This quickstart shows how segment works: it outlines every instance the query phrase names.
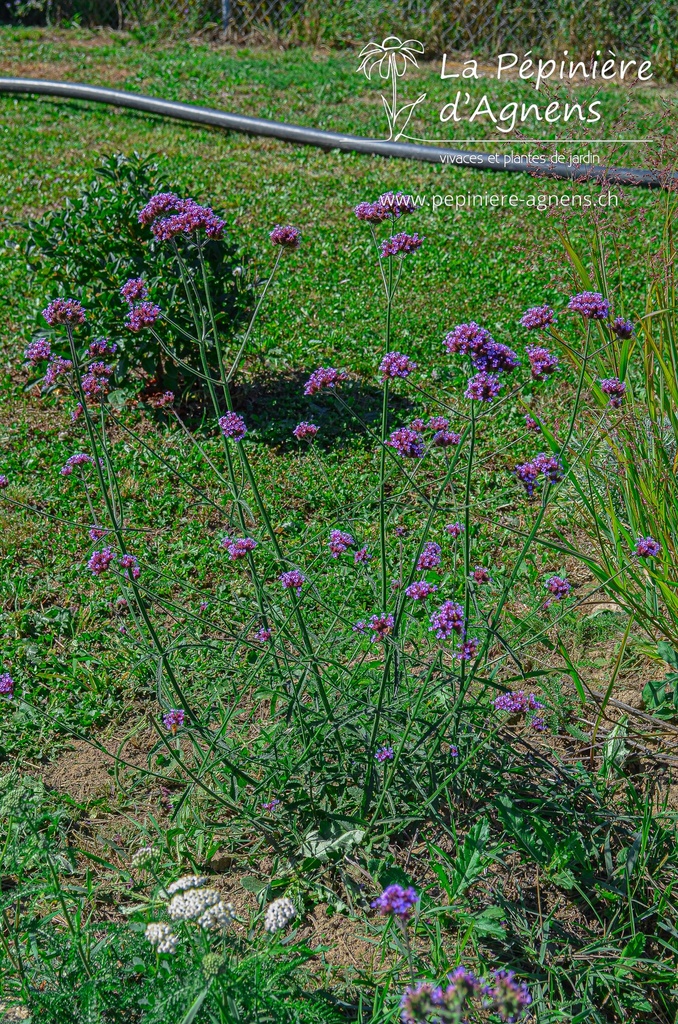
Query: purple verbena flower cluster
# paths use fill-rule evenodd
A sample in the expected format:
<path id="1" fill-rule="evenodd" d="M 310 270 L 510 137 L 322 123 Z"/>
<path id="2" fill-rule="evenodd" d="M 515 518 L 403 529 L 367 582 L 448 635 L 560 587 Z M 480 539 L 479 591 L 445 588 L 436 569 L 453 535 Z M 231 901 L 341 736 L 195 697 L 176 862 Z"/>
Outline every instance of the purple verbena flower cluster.
<path id="1" fill-rule="evenodd" d="M 340 370 L 330 367 L 320 367 L 312 373 L 305 385 L 304 390 L 304 395 L 310 396 L 326 388 L 334 388 L 338 383 L 348 380 L 348 375 L 345 370 Z"/>
<path id="2" fill-rule="evenodd" d="M 525 414 L 525 424 L 527 429 L 532 432 L 537 433 L 541 433 L 541 427 L 539 423 L 528 414 Z"/>
<path id="3" fill-rule="evenodd" d="M 497 1012 L 502 1020 L 510 1024 L 519 1020 L 526 1008 L 533 1002 L 526 983 L 516 981 L 514 971 L 504 969 L 493 972 L 493 983 L 484 985 L 483 989 L 489 1008 Z"/>
<path id="4" fill-rule="evenodd" d="M 172 405 L 174 402 L 175 396 L 172 391 L 157 392 L 147 398 L 147 402 L 152 408 L 159 409 Z"/>
<path id="5" fill-rule="evenodd" d="M 655 540 L 651 536 L 646 537 L 639 537 L 636 542 L 635 549 L 635 554 L 639 557 L 645 558 L 658 556 L 661 551 L 661 544 Z"/>
<path id="6" fill-rule="evenodd" d="M 306 581 L 306 577 L 298 570 L 291 570 L 281 574 L 278 578 L 284 589 L 294 590 L 299 597 L 303 586 Z"/>
<path id="7" fill-rule="evenodd" d="M 417 251 L 421 246 L 425 239 L 419 237 L 417 233 L 410 235 L 405 232 L 401 232 L 380 243 L 380 258 L 395 257 L 402 258 Z"/>
<path id="8" fill-rule="evenodd" d="M 392 747 L 388 746 L 383 746 L 378 749 L 374 755 L 376 760 L 380 763 L 382 763 L 388 760 L 392 760 L 394 757 L 394 751 Z"/>
<path id="9" fill-rule="evenodd" d="M 354 553 L 354 564 L 367 564 L 371 560 L 372 556 L 368 552 L 367 547 L 363 547 L 355 552 Z"/>
<path id="10" fill-rule="evenodd" d="M 465 621 L 463 607 L 451 600 L 447 600 L 431 615 L 429 631 L 433 631 L 438 639 L 448 639 L 454 632 L 463 638 L 465 631 Z"/>
<path id="11" fill-rule="evenodd" d="M 26 360 L 34 365 L 37 363 L 51 358 L 51 345 L 49 339 L 45 338 L 37 338 L 29 343 L 24 352 Z"/>
<path id="12" fill-rule="evenodd" d="M 622 317 L 616 317 L 613 322 L 612 327 L 615 334 L 622 339 L 628 339 L 634 334 L 634 325 L 632 321 L 626 320 Z"/>
<path id="13" fill-rule="evenodd" d="M 183 726 L 185 717 L 184 711 L 180 709 L 172 709 L 163 716 L 163 723 L 166 729 L 175 735 L 179 728 Z"/>
<path id="14" fill-rule="evenodd" d="M 74 455 L 70 456 L 60 471 L 62 476 L 68 476 L 72 474 L 74 466 L 86 464 L 94 464 L 94 458 L 90 455 L 86 453 L 75 453 Z"/>
<path id="15" fill-rule="evenodd" d="M 136 333 L 147 327 L 152 326 L 161 315 L 161 311 L 160 307 L 153 303 L 145 301 L 130 310 L 125 322 L 126 326 L 132 331 Z"/>
<path id="16" fill-rule="evenodd" d="M 77 300 L 71 299 L 59 299 L 52 300 L 42 312 L 42 315 L 50 326 L 65 325 L 81 325 L 85 323 L 86 319 L 86 310 Z"/>
<path id="17" fill-rule="evenodd" d="M 399 352 L 394 351 L 386 354 L 381 361 L 379 368 L 382 382 L 398 377 L 405 378 L 412 372 L 417 369 L 417 364 L 407 356 Z"/>
<path id="18" fill-rule="evenodd" d="M 333 558 L 337 558 L 351 547 L 355 546 L 355 541 L 352 535 L 346 532 L 339 530 L 333 530 L 330 532 L 329 545 L 330 551 Z"/>
<path id="19" fill-rule="evenodd" d="M 439 431 L 446 430 L 449 425 L 449 421 L 446 417 L 438 416 L 432 416 L 426 425 L 429 430 Z"/>
<path id="20" fill-rule="evenodd" d="M 465 393 L 465 397 L 472 400 L 485 401 L 492 401 L 499 395 L 502 385 L 498 376 L 489 374 L 483 371 L 470 378 Z"/>
<path id="21" fill-rule="evenodd" d="M 412 213 L 416 210 L 412 197 L 399 192 L 386 192 L 377 201 L 372 203 L 364 201 L 360 203 L 353 209 L 358 220 L 374 224 L 381 223 L 391 218 L 397 218 L 402 215 Z"/>
<path id="22" fill-rule="evenodd" d="M 211 208 L 202 206 L 190 198 L 182 199 L 174 193 L 161 193 L 153 196 L 147 205 L 140 211 L 138 219 L 142 225 L 149 226 L 156 239 L 160 241 L 169 241 L 181 234 L 188 235 L 199 230 L 204 230 L 209 239 L 222 239 L 225 222 L 216 216 Z"/>
<path id="23" fill-rule="evenodd" d="M 461 435 L 447 430 L 442 429 L 435 432 L 431 441 L 431 445 L 438 447 L 447 447 L 459 445 L 461 442 Z"/>
<path id="24" fill-rule="evenodd" d="M 383 641 L 390 634 L 394 627 L 395 623 L 393 614 L 380 613 L 382 614 L 372 616 L 367 623 L 367 627 L 372 631 L 372 635 L 370 639 L 372 643 L 379 640 Z"/>
<path id="25" fill-rule="evenodd" d="M 257 546 L 257 542 L 252 538 L 247 537 L 243 538 L 234 539 L 224 538 L 221 543 L 226 549 L 230 559 L 235 560 L 245 558 L 248 553 L 254 550 Z"/>
<path id="26" fill-rule="evenodd" d="M 526 349 L 531 368 L 532 379 L 541 381 L 544 380 L 558 369 L 558 358 L 546 349 L 539 346 L 528 346 Z"/>
<path id="27" fill-rule="evenodd" d="M 609 316 L 610 310 L 610 303 L 601 293 L 597 292 L 584 291 L 572 297 L 568 303 L 568 309 L 580 313 L 585 319 L 591 319 L 604 320 Z"/>
<path id="28" fill-rule="evenodd" d="M 138 579 L 141 571 L 138 565 L 136 556 L 129 554 L 124 554 L 120 559 L 120 564 L 124 571 L 124 575 L 129 578 Z"/>
<path id="29" fill-rule="evenodd" d="M 276 810 L 276 808 L 280 805 L 281 801 L 277 798 L 274 798 L 270 801 L 261 803 L 261 808 L 266 812 L 270 813 Z"/>
<path id="30" fill-rule="evenodd" d="M 622 400 L 626 390 L 626 384 L 618 378 L 615 377 L 599 380 L 599 384 L 602 391 L 609 396 L 609 405 L 614 408 L 620 408 L 622 404 Z"/>
<path id="31" fill-rule="evenodd" d="M 0 673 L 0 694 L 4 695 L 10 698 L 13 698 L 15 684 L 11 675 L 6 672 Z"/>
<path id="32" fill-rule="evenodd" d="M 479 1020 L 469 1003 L 476 998 L 481 999 L 483 1008 L 494 1012 L 507 1024 L 518 1021 L 532 1001 L 527 985 L 516 982 L 514 971 L 495 970 L 490 981 L 480 979 L 460 965 L 447 978 L 448 983 L 445 987 L 435 986 L 430 982 L 421 982 L 406 989 L 401 999 L 401 1019 L 404 1024 L 461 1024 L 471 1019 Z"/>
<path id="33" fill-rule="evenodd" d="M 298 440 L 310 440 L 314 438 L 318 432 L 319 428 L 314 424 L 302 420 L 292 431 L 294 437 Z"/>
<path id="34" fill-rule="evenodd" d="M 271 639 L 272 635 L 272 630 L 269 628 L 262 627 L 255 633 L 254 640 L 259 643 L 264 643 Z"/>
<path id="35" fill-rule="evenodd" d="M 73 367 L 72 361 L 59 356 L 52 358 L 48 365 L 44 380 L 44 384 L 45 388 L 53 386 L 61 375 L 70 371 Z"/>
<path id="36" fill-rule="evenodd" d="M 407 921 L 420 897 L 412 887 L 404 888 L 398 884 L 393 884 L 386 887 L 378 898 L 371 903 L 371 907 L 378 910 L 381 915 L 386 916 L 391 914 L 397 917 L 402 921 Z"/>
<path id="37" fill-rule="evenodd" d="M 109 569 L 111 564 L 115 558 L 115 552 L 110 548 L 105 548 L 101 550 L 93 552 L 88 562 L 88 567 L 95 576 L 100 576 Z"/>
<path id="38" fill-rule="evenodd" d="M 247 432 L 247 430 L 244 419 L 233 411 L 229 411 L 228 413 L 218 419 L 219 426 L 225 436 L 236 442 L 241 442 Z"/>
<path id="39" fill-rule="evenodd" d="M 393 431 L 390 436 L 389 440 L 385 442 L 386 446 L 391 447 L 403 458 L 422 458 L 425 452 L 424 445 L 418 433 L 410 428 L 402 427 Z"/>
<path id="40" fill-rule="evenodd" d="M 442 552 L 440 545 L 434 542 L 426 542 L 417 561 L 417 570 L 425 570 L 437 568 L 441 563 Z"/>
<path id="41" fill-rule="evenodd" d="M 87 374 L 83 376 L 81 381 L 82 389 L 88 399 L 94 399 L 98 396 L 107 394 L 109 383 L 108 378 L 113 374 L 113 367 L 101 361 L 95 361 L 89 365 Z"/>
<path id="42" fill-rule="evenodd" d="M 141 300 L 142 301 L 148 298 L 148 289 L 143 278 L 130 278 L 120 289 L 120 293 L 123 298 L 131 307 Z"/>
<path id="43" fill-rule="evenodd" d="M 488 569 L 483 566 L 475 566 L 474 570 L 472 571 L 471 576 L 475 583 L 482 585 L 487 584 L 491 582 L 491 577 Z"/>
<path id="44" fill-rule="evenodd" d="M 557 456 L 540 453 L 530 462 L 518 465 L 514 469 L 515 474 L 525 488 L 528 497 L 532 497 L 538 477 L 541 473 L 552 483 L 558 482 L 562 477 L 562 466 Z"/>
<path id="45" fill-rule="evenodd" d="M 570 583 L 567 579 L 554 575 L 547 580 L 544 585 L 551 596 L 550 600 L 561 601 L 568 597 L 572 588 Z"/>
<path id="46" fill-rule="evenodd" d="M 9 481 L 6 475 L 2 474 L 0 474 L 0 489 L 4 489 L 9 485 Z"/>
<path id="47" fill-rule="evenodd" d="M 538 701 L 533 693 L 527 694 L 522 690 L 499 694 L 494 701 L 494 706 L 496 710 L 502 710 L 511 714 L 524 713 L 541 709 L 544 706 Z"/>
<path id="48" fill-rule="evenodd" d="M 408 598 L 419 601 L 424 600 L 433 593 L 438 591 L 438 587 L 425 580 L 415 581 L 406 588 L 405 593 Z"/>
<path id="49" fill-rule="evenodd" d="M 472 639 L 464 641 L 454 656 L 457 659 L 461 661 L 469 661 L 476 657 L 479 647 L 479 638 L 472 638 Z"/>
<path id="50" fill-rule="evenodd" d="M 555 314 L 553 309 L 547 305 L 533 307 L 527 310 L 520 319 L 520 324 L 527 329 L 543 329 L 554 323 L 556 319 Z"/>
<path id="51" fill-rule="evenodd" d="M 461 534 L 464 530 L 464 526 L 459 521 L 454 523 L 448 524 L 444 527 L 445 530 L 452 538 L 457 539 Z"/>
<path id="52" fill-rule="evenodd" d="M 301 243 L 301 233 L 299 229 L 290 225 L 278 225 L 271 231 L 269 236 L 272 243 L 288 250 L 294 250 L 299 248 Z"/>

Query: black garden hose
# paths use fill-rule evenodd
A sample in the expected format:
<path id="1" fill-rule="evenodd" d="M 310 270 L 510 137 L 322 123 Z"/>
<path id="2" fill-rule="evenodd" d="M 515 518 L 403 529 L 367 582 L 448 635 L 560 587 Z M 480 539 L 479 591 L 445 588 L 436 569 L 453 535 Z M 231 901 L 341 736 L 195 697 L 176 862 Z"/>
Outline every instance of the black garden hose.
<path id="1" fill-rule="evenodd" d="M 504 157 L 499 155 L 366 138 L 229 113 L 214 109 L 149 97 L 124 91 L 75 83 L 19 78 L 0 78 L 0 92 L 40 94 L 70 99 L 93 101 L 255 135 L 272 137 L 288 142 L 315 146 L 328 150 L 337 150 L 416 160 L 452 167 L 461 166 L 485 170 L 535 173 L 541 176 L 655 188 L 678 183 L 678 174 L 670 173 L 664 176 L 652 170 L 629 168 L 610 168 L 595 165 L 585 168 L 564 163 L 555 163 Z"/>

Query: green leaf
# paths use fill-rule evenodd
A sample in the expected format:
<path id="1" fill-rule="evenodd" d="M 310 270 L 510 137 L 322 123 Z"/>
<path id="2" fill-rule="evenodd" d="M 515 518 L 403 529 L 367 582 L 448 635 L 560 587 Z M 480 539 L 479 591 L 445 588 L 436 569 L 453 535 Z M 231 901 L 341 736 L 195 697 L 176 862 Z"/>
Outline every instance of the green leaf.
<path id="1" fill-rule="evenodd" d="M 660 641 L 657 645 L 657 650 L 661 658 L 674 669 L 678 671 L 678 654 L 666 641 Z"/>
<path id="2" fill-rule="evenodd" d="M 490 859 L 483 853 L 490 834 L 489 820 L 483 818 L 474 825 L 466 837 L 462 847 L 454 861 L 450 861 L 446 854 L 437 846 L 429 845 L 429 852 L 434 851 L 452 871 L 447 872 L 441 863 L 434 864 L 433 867 L 451 902 L 474 883 L 484 869 Z"/>
<path id="3" fill-rule="evenodd" d="M 181 1024 L 190 1024 L 194 1021 L 210 989 L 211 981 L 196 998 L 181 1022 Z"/>
<path id="4" fill-rule="evenodd" d="M 666 701 L 666 684 L 664 680 L 660 681 L 650 680 L 645 685 L 642 691 L 642 699 L 646 710 L 651 711 L 661 706 Z"/>

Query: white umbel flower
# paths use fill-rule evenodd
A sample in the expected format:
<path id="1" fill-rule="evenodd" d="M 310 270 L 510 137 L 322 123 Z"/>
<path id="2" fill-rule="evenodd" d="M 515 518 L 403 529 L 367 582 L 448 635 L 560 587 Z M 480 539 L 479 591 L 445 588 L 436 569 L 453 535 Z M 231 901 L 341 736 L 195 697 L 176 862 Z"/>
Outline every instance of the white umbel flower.
<path id="1" fill-rule="evenodd" d="M 209 908 L 220 902 L 220 896 L 217 891 L 209 888 L 195 888 L 173 896 L 167 908 L 169 916 L 174 920 L 196 920 Z"/>
<path id="2" fill-rule="evenodd" d="M 147 925 L 145 932 L 145 936 L 151 945 L 156 946 L 159 953 L 167 953 L 171 954 L 175 953 L 178 940 L 178 936 L 174 933 L 168 924 L 159 922 L 152 922 Z"/>
<path id="3" fill-rule="evenodd" d="M 296 910 L 292 900 L 286 897 L 282 897 L 273 901 L 267 908 L 264 923 L 264 927 L 267 932 L 273 933 L 285 927 L 296 915 Z"/>
<path id="4" fill-rule="evenodd" d="M 225 930 L 230 926 L 235 918 L 235 911 L 231 903 L 224 903 L 221 899 L 219 902 L 210 907 L 198 918 L 197 922 L 199 926 L 208 931 Z"/>
<path id="5" fill-rule="evenodd" d="M 177 880 L 169 885 L 167 889 L 168 894 L 171 895 L 191 889 L 202 887 L 206 881 L 206 877 L 194 875 L 187 875 L 181 877 Z"/>

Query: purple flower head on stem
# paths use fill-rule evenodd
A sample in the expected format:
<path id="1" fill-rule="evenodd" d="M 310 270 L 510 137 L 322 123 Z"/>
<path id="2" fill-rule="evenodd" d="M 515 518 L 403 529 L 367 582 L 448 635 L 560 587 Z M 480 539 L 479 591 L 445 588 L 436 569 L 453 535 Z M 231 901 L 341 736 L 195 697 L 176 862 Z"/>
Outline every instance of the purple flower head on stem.
<path id="1" fill-rule="evenodd" d="M 468 661 L 472 660 L 476 657 L 479 647 L 479 638 L 473 638 L 463 642 L 454 656 L 456 658 L 460 661 Z"/>
<path id="2" fill-rule="evenodd" d="M 417 369 L 417 364 L 407 356 L 399 352 L 394 352 L 386 353 L 381 362 L 379 368 L 382 382 L 398 377 L 405 378 L 412 372 Z"/>
<path id="3" fill-rule="evenodd" d="M 305 385 L 304 390 L 304 395 L 310 396 L 326 388 L 335 388 L 338 383 L 348 380 L 348 375 L 345 371 L 330 367 L 320 367 L 312 373 Z"/>
<path id="4" fill-rule="evenodd" d="M 448 975 L 448 986 L 441 992 L 441 1004 L 450 1012 L 461 1011 L 468 1000 L 482 989 L 482 985 L 479 979 L 461 965 Z"/>
<path id="5" fill-rule="evenodd" d="M 86 312 L 84 308 L 77 300 L 71 299 L 59 299 L 54 300 L 43 310 L 42 315 L 50 326 L 65 325 L 81 325 L 85 323 L 86 319 Z"/>
<path id="6" fill-rule="evenodd" d="M 270 233 L 269 237 L 272 243 L 288 250 L 299 249 L 301 242 L 301 233 L 298 228 L 288 225 L 277 225 Z"/>
<path id="7" fill-rule="evenodd" d="M 226 548 L 230 560 L 236 560 L 244 558 L 257 547 L 257 542 L 252 538 L 247 537 L 243 538 L 233 539 L 226 538 L 221 542 L 222 546 Z"/>
<path id="8" fill-rule="evenodd" d="M 125 323 L 130 330 L 136 333 L 140 331 L 144 328 L 153 325 L 161 315 L 161 311 L 160 307 L 150 302 L 145 301 L 132 308 L 128 314 Z"/>
<path id="9" fill-rule="evenodd" d="M 281 802 L 278 798 L 273 798 L 272 800 L 267 802 L 263 802 L 261 805 L 262 810 L 268 813 L 274 812 Z"/>
<path id="10" fill-rule="evenodd" d="M 148 299 L 148 290 L 143 278 L 130 278 L 120 289 L 120 294 L 131 307 L 136 303 Z"/>
<path id="11" fill-rule="evenodd" d="M 380 896 L 371 903 L 371 907 L 384 916 L 391 914 L 397 917 L 404 922 L 410 917 L 419 897 L 414 888 L 410 887 L 406 889 L 397 884 L 387 886 Z"/>
<path id="12" fill-rule="evenodd" d="M 524 487 L 529 498 L 532 497 L 534 492 L 536 482 L 539 474 L 538 470 L 533 463 L 518 464 L 513 471 Z"/>
<path id="13" fill-rule="evenodd" d="M 148 204 L 139 213 L 139 223 L 150 227 L 153 234 L 158 241 L 169 241 L 181 234 L 189 235 L 194 232 L 202 229 L 210 239 L 221 239 L 226 222 L 216 216 L 211 208 L 202 206 L 190 198 L 182 199 L 173 193 L 161 193 L 152 197 Z"/>
<path id="14" fill-rule="evenodd" d="M 423 458 L 425 451 L 424 445 L 418 433 L 410 428 L 402 427 L 393 431 L 390 436 L 389 440 L 385 442 L 386 446 L 392 447 L 403 458 Z"/>
<path id="15" fill-rule="evenodd" d="M 525 416 L 525 424 L 527 429 L 532 432 L 537 433 L 541 433 L 541 427 L 539 423 L 535 420 L 527 413 Z"/>
<path id="16" fill-rule="evenodd" d="M 368 622 L 367 626 L 372 632 L 370 639 L 372 643 L 379 640 L 383 641 L 390 634 L 395 624 L 394 615 L 383 613 L 378 615 L 372 615 Z"/>
<path id="17" fill-rule="evenodd" d="M 428 982 L 421 982 L 416 985 L 406 988 L 400 1002 L 402 1024 L 425 1024 L 430 1021 L 440 1020 L 441 998 L 441 991 Z"/>
<path id="18" fill-rule="evenodd" d="M 381 223 L 388 218 L 389 213 L 378 201 L 374 203 L 363 201 L 354 208 L 354 213 L 358 220 L 368 223 L 376 224 Z"/>
<path id="19" fill-rule="evenodd" d="M 264 643 L 271 639 L 273 634 L 271 629 L 269 628 L 262 627 L 255 633 L 254 640 L 259 643 Z"/>
<path id="20" fill-rule="evenodd" d="M 4 489 L 9 485 L 9 481 L 5 474 L 0 474 L 0 489 Z"/>
<path id="21" fill-rule="evenodd" d="M 406 588 L 405 593 L 408 598 L 419 601 L 424 600 L 433 593 L 437 592 L 438 587 L 425 580 L 415 581 Z"/>
<path id="22" fill-rule="evenodd" d="M 60 471 L 62 476 L 68 476 L 72 474 L 74 466 L 86 464 L 94 464 L 94 458 L 90 455 L 86 453 L 76 453 L 70 457 Z"/>
<path id="23" fill-rule="evenodd" d="M 369 553 L 367 547 L 363 547 L 354 553 L 354 564 L 358 565 L 361 564 L 366 564 L 370 561 L 372 557 Z"/>
<path id="24" fill-rule="evenodd" d="M 394 757 L 394 751 L 392 747 L 388 746 L 383 746 L 378 749 L 374 755 L 376 760 L 380 763 L 382 763 L 388 760 L 392 760 Z"/>
<path id="25" fill-rule="evenodd" d="M 532 462 L 538 472 L 546 476 L 550 483 L 556 483 L 562 479 L 563 469 L 562 465 L 558 457 L 554 455 L 548 455 L 544 453 L 539 453 Z"/>
<path id="26" fill-rule="evenodd" d="M 395 528 L 394 532 L 396 536 L 400 538 L 404 537 L 408 535 L 408 527 L 400 525 Z"/>
<path id="27" fill-rule="evenodd" d="M 535 716 L 531 719 L 530 726 L 538 732 L 546 731 L 547 727 L 546 722 L 543 716 Z"/>
<path id="28" fill-rule="evenodd" d="M 424 420 L 418 417 L 412 421 L 410 425 L 410 429 L 416 431 L 414 432 L 420 433 L 424 431 L 426 424 L 425 426 Z"/>
<path id="29" fill-rule="evenodd" d="M 163 716 L 163 723 L 166 729 L 176 735 L 179 728 L 183 726 L 185 717 L 184 711 L 180 709 L 172 709 Z"/>
<path id="30" fill-rule="evenodd" d="M 297 440 L 312 440 L 317 434 L 319 429 L 316 425 L 302 420 L 294 429 L 292 433 Z"/>
<path id="31" fill-rule="evenodd" d="M 489 571 L 485 566 L 475 566 L 474 570 L 472 571 L 471 576 L 475 583 L 481 585 L 490 583 L 491 579 Z"/>
<path id="32" fill-rule="evenodd" d="M 458 746 L 454 744 L 449 744 L 449 755 L 455 758 L 459 756 L 459 750 Z"/>
<path id="33" fill-rule="evenodd" d="M 88 562 L 88 567 L 95 576 L 99 576 L 110 568 L 111 563 L 114 561 L 115 555 L 111 548 L 106 548 L 102 550 L 93 552 Z"/>
<path id="34" fill-rule="evenodd" d="M 616 317 L 612 326 L 614 332 L 620 339 L 628 339 L 634 334 L 634 325 L 631 321 L 626 320 L 622 317 Z"/>
<path id="35" fill-rule="evenodd" d="M 430 418 L 426 425 L 429 430 L 437 431 L 446 430 L 449 425 L 449 421 L 447 418 L 440 416 L 435 416 Z"/>
<path id="36" fill-rule="evenodd" d="M 412 196 L 399 191 L 396 193 L 389 191 L 380 196 L 378 201 L 381 206 L 396 217 L 403 215 L 414 213 L 416 209 L 414 201 Z"/>
<path id="37" fill-rule="evenodd" d="M 299 597 L 303 586 L 306 581 L 306 577 L 298 570 L 291 570 L 281 574 L 278 578 L 284 589 L 294 590 Z"/>
<path id="38" fill-rule="evenodd" d="M 620 408 L 622 404 L 622 400 L 626 390 L 626 384 L 618 378 L 613 378 L 603 379 L 599 380 L 599 384 L 602 391 L 609 396 L 609 405 L 614 408 Z"/>
<path id="39" fill-rule="evenodd" d="M 367 624 L 365 620 L 360 620 L 354 624 L 352 628 L 353 632 L 365 633 L 367 629 Z"/>
<path id="40" fill-rule="evenodd" d="M 515 973 L 510 970 L 498 970 L 493 973 L 493 983 L 484 986 L 484 992 L 489 1002 L 489 1006 L 498 1013 L 502 1020 L 510 1024 L 519 1020 L 525 1009 L 533 1002 L 526 983 L 518 983 L 515 979 Z"/>
<path id="41" fill-rule="evenodd" d="M 490 332 L 473 321 L 468 323 L 458 325 L 444 337 L 443 344 L 450 354 L 457 354 L 474 356 L 485 351 L 489 344 L 495 344 Z"/>
<path id="42" fill-rule="evenodd" d="M 88 348 L 88 356 L 92 358 L 96 356 L 104 357 L 105 356 L 111 356 L 115 354 L 117 350 L 117 344 L 110 342 L 105 338 L 98 338 L 91 342 Z"/>
<path id="43" fill-rule="evenodd" d="M 505 372 L 510 372 L 520 364 L 517 354 L 506 345 L 492 342 L 481 351 L 472 354 L 472 361 L 475 368 L 482 371 L 489 371 L 494 373 Z"/>
<path id="44" fill-rule="evenodd" d="M 463 609 L 461 605 L 450 600 L 446 600 L 437 611 L 431 615 L 429 631 L 434 631 L 437 639 L 448 639 L 454 633 L 463 638 L 465 631 L 465 621 Z"/>
<path id="45" fill-rule="evenodd" d="M 467 388 L 465 392 L 465 397 L 472 400 L 485 401 L 493 401 L 499 394 L 502 386 L 499 377 L 487 373 L 483 371 L 469 379 Z"/>
<path id="46" fill-rule="evenodd" d="M 435 432 L 431 441 L 431 444 L 435 446 L 444 448 L 461 444 L 461 435 L 447 430 L 442 429 Z"/>
<path id="47" fill-rule="evenodd" d="M 496 710 L 502 710 L 512 714 L 524 713 L 541 709 L 543 706 L 532 693 L 527 694 L 522 690 L 503 693 L 497 696 L 494 701 L 494 706 Z"/>
<path id="48" fill-rule="evenodd" d="M 570 583 L 567 579 L 556 576 L 552 576 L 543 584 L 551 596 L 551 600 L 561 601 L 568 597 L 572 588 Z"/>
<path id="49" fill-rule="evenodd" d="M 49 362 L 44 379 L 44 386 L 47 388 L 55 384 L 59 376 L 72 370 L 73 365 L 71 360 L 56 356 Z"/>
<path id="50" fill-rule="evenodd" d="M 51 358 L 51 347 L 49 339 L 45 338 L 37 338 L 29 343 L 24 352 L 26 360 L 34 365 L 37 363 Z"/>
<path id="51" fill-rule="evenodd" d="M 636 541 L 635 550 L 635 554 L 639 557 L 645 558 L 658 556 L 661 551 L 661 544 L 655 540 L 651 536 L 646 537 L 639 537 Z"/>
<path id="52" fill-rule="evenodd" d="M 82 377 L 82 389 L 88 399 L 93 399 L 101 395 L 105 395 L 108 390 L 108 379 L 105 375 L 96 373 L 89 373 Z"/>
<path id="53" fill-rule="evenodd" d="M 83 407 L 81 403 L 77 403 L 77 404 L 70 414 L 71 419 L 72 423 L 76 423 L 82 415 L 83 411 Z"/>
<path id="54" fill-rule="evenodd" d="M 447 524 L 444 529 L 452 538 L 457 539 L 461 534 L 464 530 L 464 526 L 459 522 L 454 522 L 456 523 Z"/>
<path id="55" fill-rule="evenodd" d="M 533 307 L 527 310 L 520 319 L 520 324 L 527 329 L 543 329 L 554 323 L 556 319 L 555 314 L 553 309 L 547 305 Z"/>
<path id="56" fill-rule="evenodd" d="M 225 436 L 236 442 L 240 442 L 244 437 L 247 432 L 247 430 L 243 417 L 231 411 L 218 419 L 219 426 Z"/>
<path id="57" fill-rule="evenodd" d="M 380 248 L 380 258 L 395 257 L 402 258 L 417 251 L 423 243 L 424 239 L 419 237 L 417 233 L 410 235 L 405 232 L 401 232 L 382 242 Z"/>
<path id="58" fill-rule="evenodd" d="M 426 542 L 418 559 L 417 566 L 418 571 L 437 568 L 441 563 L 441 546 L 434 542 Z"/>
<path id="59" fill-rule="evenodd" d="M 347 551 L 349 547 L 353 547 L 355 543 L 353 536 L 346 532 L 339 530 L 333 530 L 330 532 L 329 545 L 330 551 L 333 558 L 337 558 L 342 554 Z"/>
<path id="60" fill-rule="evenodd" d="M 129 578 L 138 579 L 141 570 L 138 565 L 136 556 L 129 554 L 124 554 L 120 559 L 120 564 L 124 571 L 124 575 Z"/>
<path id="61" fill-rule="evenodd" d="M 94 543 L 106 536 L 108 532 L 107 530 L 96 527 L 91 527 L 88 532 L 90 538 Z"/>
<path id="62" fill-rule="evenodd" d="M 161 409 L 173 405 L 175 397 L 174 393 L 170 391 L 156 393 L 148 397 L 147 401 L 150 406 L 155 409 Z"/>
<path id="63" fill-rule="evenodd" d="M 580 313 L 585 319 L 593 319 L 604 320 L 609 316 L 610 308 L 610 304 L 608 300 L 603 297 L 601 293 L 585 291 L 574 296 L 568 301 L 568 309 Z"/>
<path id="64" fill-rule="evenodd" d="M 0 674 L 0 694 L 4 695 L 10 698 L 13 698 L 15 682 L 9 673 L 4 672 Z"/>
<path id="65" fill-rule="evenodd" d="M 532 379 L 541 381 L 544 380 L 558 369 L 558 358 L 546 349 L 538 346 L 528 346 L 526 349 L 531 368 Z"/>

